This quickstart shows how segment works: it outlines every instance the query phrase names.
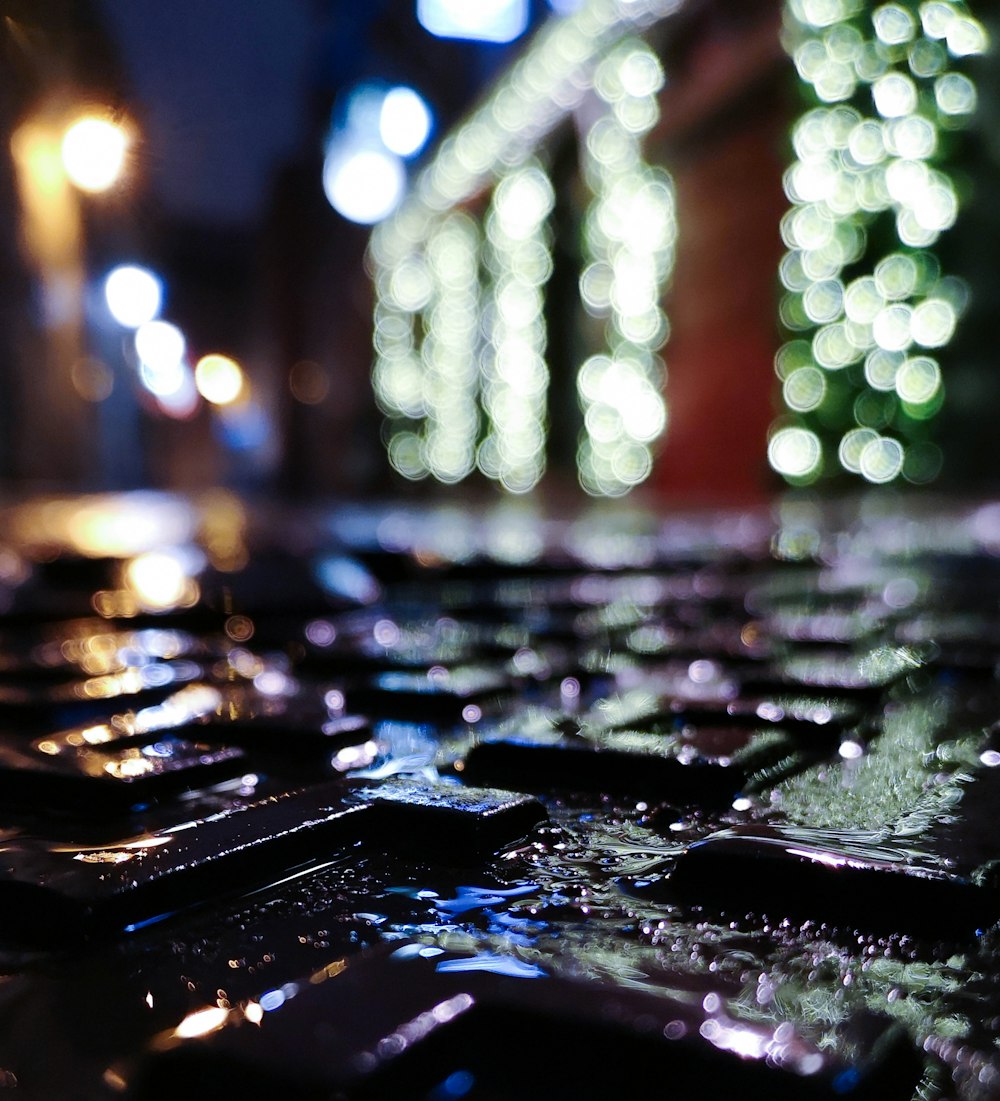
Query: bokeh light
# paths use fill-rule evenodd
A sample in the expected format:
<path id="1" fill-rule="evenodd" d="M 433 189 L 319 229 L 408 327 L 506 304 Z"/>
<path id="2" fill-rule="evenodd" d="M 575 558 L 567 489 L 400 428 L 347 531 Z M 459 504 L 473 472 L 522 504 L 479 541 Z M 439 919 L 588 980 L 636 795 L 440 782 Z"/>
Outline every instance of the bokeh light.
<path id="1" fill-rule="evenodd" d="M 417 17 L 424 29 L 435 36 L 502 43 L 511 42 L 526 31 L 529 23 L 529 0 L 417 0 Z"/>
<path id="2" fill-rule="evenodd" d="M 151 271 L 136 265 L 119 265 L 109 272 L 104 281 L 104 295 L 109 310 L 116 322 L 125 328 L 136 329 L 158 317 L 162 305 L 163 289 L 162 281 Z"/>
<path id="3" fill-rule="evenodd" d="M 219 417 L 218 424 L 222 438 L 231 451 L 251 453 L 264 451 L 272 444 L 274 428 L 269 411 L 251 398 L 237 401 L 218 406 Z"/>
<path id="4" fill-rule="evenodd" d="M 86 115 L 69 126 L 63 139 L 61 150 L 63 163 L 67 174 L 72 182 L 81 189 L 90 192 L 100 192 L 108 189 L 119 179 L 124 166 L 128 142 L 126 131 L 122 126 L 106 118 L 95 115 Z"/>
<path id="5" fill-rule="evenodd" d="M 317 405 L 323 403 L 330 391 L 330 381 L 329 372 L 313 360 L 302 360 L 295 363 L 290 370 L 288 382 L 290 390 L 295 400 L 307 405 Z"/>
<path id="6" fill-rule="evenodd" d="M 585 263 L 579 286 L 584 308 L 597 319 L 608 319 L 607 334 L 610 355 L 590 356 L 581 366 L 576 387 L 584 414 L 584 433 L 578 449 L 578 474 L 584 490 L 596 495 L 619 496 L 645 480 L 652 471 L 652 447 L 666 427 L 667 415 L 662 393 L 665 368 L 657 352 L 667 334 L 667 321 L 660 308 L 661 296 L 672 269 L 677 231 L 672 182 L 665 172 L 644 162 L 640 140 L 659 118 L 657 95 L 665 80 L 660 61 L 646 43 L 627 37 L 605 56 L 595 72 L 595 89 L 607 112 L 592 127 L 585 142 L 584 173 L 594 193 L 584 221 Z"/>
<path id="7" fill-rule="evenodd" d="M 76 392 L 83 400 L 95 403 L 99 403 L 111 396 L 114 388 L 114 374 L 110 367 L 102 361 L 93 357 L 83 357 L 73 363 L 70 373 L 71 382 Z"/>
<path id="8" fill-rule="evenodd" d="M 785 292 L 778 311 L 790 338 L 775 357 L 787 414 L 776 424 L 768 454 L 773 468 L 791 481 L 833 472 L 832 464 L 812 466 L 814 445 L 836 455 L 839 469 L 874 483 L 929 480 L 940 465 L 940 451 L 927 439 L 930 423 L 945 398 L 941 362 L 921 351 L 947 348 L 954 336 L 969 294 L 960 281 L 941 272 L 935 246 L 959 216 L 960 197 L 947 160 L 953 142 L 942 140 L 974 111 L 978 96 L 971 76 L 961 70 L 962 59 L 987 50 L 987 33 L 962 0 L 932 0 L 920 4 L 866 0 L 786 0 L 787 45 L 800 77 L 815 99 L 791 129 L 795 159 L 783 177 L 790 207 L 780 226 L 787 251 L 778 269 Z"/>
<path id="9" fill-rule="evenodd" d="M 797 427 L 788 427 L 780 429 L 773 434 L 768 445 L 768 458 L 771 465 L 777 472 L 790 478 L 803 479 L 815 474 L 819 467 L 822 456 L 822 450 L 820 440 L 816 434 L 806 429 Z"/>
<path id="10" fill-rule="evenodd" d="M 555 198 L 551 182 L 538 164 L 529 164 L 507 175 L 496 187 L 486 223 L 488 265 L 492 273 L 488 345 L 483 361 L 482 400 L 489 427 L 476 455 L 480 470 L 512 492 L 524 492 L 536 486 L 544 470 L 544 448 L 548 369 L 545 361 L 546 333 L 543 314 L 544 286 L 552 270 L 551 233 L 546 223 Z"/>
<path id="11" fill-rule="evenodd" d="M 906 360 L 900 367 L 894 380 L 894 386 L 900 398 L 905 402 L 915 405 L 921 405 L 932 401 L 941 388 L 941 373 L 939 365 L 932 357 L 918 356 Z"/>
<path id="12" fill-rule="evenodd" d="M 413 157 L 422 150 L 430 135 L 432 127 L 432 116 L 426 101 L 413 88 L 398 85 L 387 92 L 382 103 L 379 116 L 379 134 L 386 149 L 402 157 Z"/>
<path id="13" fill-rule="evenodd" d="M 186 340 L 180 329 L 170 322 L 155 320 L 142 325 L 136 330 L 134 341 L 137 354 L 141 363 L 153 372 L 168 371 L 183 361 L 186 350 Z"/>
<path id="14" fill-rule="evenodd" d="M 198 411 L 200 398 L 194 381 L 193 373 L 187 363 L 182 361 L 171 371 L 154 374 L 144 369 L 140 370 L 140 377 L 147 390 L 155 396 L 157 407 L 161 413 L 173 419 L 184 420 L 191 418 Z"/>
<path id="15" fill-rule="evenodd" d="M 865 479 L 876 484 L 883 484 L 892 481 L 902 473 L 905 451 L 901 443 L 893 438 L 876 435 L 869 439 L 861 451 L 859 459 L 860 472 Z"/>
<path id="16" fill-rule="evenodd" d="M 127 587 L 134 595 L 142 608 L 148 611 L 163 611 L 193 603 L 197 595 L 196 583 L 191 575 L 191 563 L 182 550 L 152 551 L 139 554 L 127 562 L 124 572 L 124 580 Z"/>
<path id="17" fill-rule="evenodd" d="M 357 148 L 348 143 L 333 142 L 329 149 L 323 165 L 323 185 L 325 194 L 332 207 L 346 219 L 364 225 L 372 225 L 384 219 L 397 207 L 403 196 L 406 185 L 406 173 L 400 158 L 387 150 L 375 148 Z"/>
<path id="18" fill-rule="evenodd" d="M 641 143 L 658 118 L 658 93 L 666 78 L 655 53 L 637 34 L 675 9 L 675 0 L 590 0 L 548 23 L 480 108 L 444 139 L 395 212 L 375 227 L 368 252 L 375 290 L 373 381 L 377 403 L 387 418 L 385 437 L 390 464 L 404 477 L 455 482 L 477 470 L 510 492 L 521 493 L 536 485 L 545 472 L 550 399 L 546 314 L 547 286 L 554 269 L 551 223 L 556 196 L 550 169 L 540 152 L 547 135 L 589 98 L 582 183 L 591 195 L 584 234 L 586 254 L 578 290 L 594 351 L 577 368 L 577 391 L 585 427 L 577 452 L 578 476 L 589 493 L 615 495 L 627 492 L 651 474 L 654 448 L 668 421 L 662 391 L 666 370 L 659 353 L 669 329 L 660 301 L 672 268 L 676 229 L 672 183 L 667 175 L 644 162 Z M 462 3 L 463 18 L 477 5 Z"/>
<path id="19" fill-rule="evenodd" d="M 167 321 L 155 320 L 144 324 L 135 331 L 134 345 L 138 363 L 138 377 L 144 389 L 156 399 L 156 405 L 162 413 L 176 419 L 188 419 L 198 410 L 199 398 L 193 374 L 186 360 L 186 340 L 181 330 L 175 325 Z"/>
<path id="20" fill-rule="evenodd" d="M 237 400 L 242 394 L 245 384 L 243 371 L 238 362 L 227 356 L 214 353 L 203 356 L 196 364 L 194 374 L 197 390 L 205 400 L 214 405 L 227 405 Z"/>

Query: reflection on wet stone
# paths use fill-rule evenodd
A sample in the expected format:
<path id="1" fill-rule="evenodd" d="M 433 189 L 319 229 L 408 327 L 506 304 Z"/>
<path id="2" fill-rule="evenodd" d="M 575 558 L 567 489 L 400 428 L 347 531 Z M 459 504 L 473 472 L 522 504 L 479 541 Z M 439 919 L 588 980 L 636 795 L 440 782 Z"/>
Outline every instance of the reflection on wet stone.
<path id="1" fill-rule="evenodd" d="M 0 1060 L 19 1080 L 76 1065 L 151 1098 L 182 1074 L 187 1088 L 340 1089 L 350 1098 L 409 1096 L 438 1101 L 446 1084 L 470 1097 L 531 1096 L 489 1041 L 499 1030 L 552 1051 L 584 1037 L 612 1068 L 627 1050 L 637 1082 L 658 1083 L 664 1073 L 752 1096 L 911 1096 L 919 1074 L 957 1083 L 963 1101 L 994 1081 L 996 855 L 991 826 L 1000 761 L 992 667 L 963 657 L 970 619 L 939 620 L 940 586 L 902 583 L 935 571 L 941 546 L 909 550 L 901 566 L 894 527 L 860 519 L 852 537 L 816 528 L 811 561 L 783 561 L 793 546 L 748 524 L 720 567 L 717 527 L 645 532 L 628 513 L 626 542 L 613 527 L 554 526 L 521 565 L 495 556 L 481 519 L 463 529 L 353 520 L 356 542 L 309 560 L 305 584 L 287 559 L 263 556 L 255 572 L 253 547 L 211 532 L 233 584 L 198 554 L 180 553 L 201 594 L 181 583 L 155 618 L 121 599 L 112 618 L 53 619 L 51 592 L 112 592 L 121 569 L 104 559 L 35 563 L 30 540 L 11 567 L 0 680 L 19 696 L 0 701 L 0 919 L 9 998 L 39 999 L 56 1055 L 44 1069 L 39 1053 L 0 1038 Z M 956 514 L 942 580 L 957 610 L 996 597 L 996 581 L 980 563 L 969 587 L 958 565 L 977 548 L 974 519 Z M 348 1082 L 309 1037 L 318 995 L 332 1013 L 347 1015 L 342 1040 L 354 1075 Z M 101 997 L 129 1022 L 100 1034 L 66 1007 Z M 588 1092 L 590 1069 L 544 1080 L 545 1099 Z M 401 1015 L 392 1009 L 397 977 L 414 973 L 413 1002 Z M 312 1053 L 287 1065 L 279 1054 L 284 1030 Z M 44 984 L 28 964 L 66 956 Z M 47 519 L 95 540 L 103 529 Z M 456 1009 L 448 1022 L 431 1019 L 439 1004 Z"/>

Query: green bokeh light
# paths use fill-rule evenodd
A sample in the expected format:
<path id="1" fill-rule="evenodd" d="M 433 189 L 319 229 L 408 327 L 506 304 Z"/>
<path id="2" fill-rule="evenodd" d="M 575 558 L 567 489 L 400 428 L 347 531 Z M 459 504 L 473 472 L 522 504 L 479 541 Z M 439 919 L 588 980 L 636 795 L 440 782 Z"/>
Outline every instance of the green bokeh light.
<path id="1" fill-rule="evenodd" d="M 962 59 L 987 51 L 988 35 L 964 0 L 909 0 L 878 4 L 868 0 L 786 0 L 786 45 L 811 103 L 791 128 L 795 159 L 783 177 L 790 206 L 781 226 L 786 249 L 778 273 L 786 292 L 779 305 L 780 320 L 791 338 L 779 351 L 775 363 L 787 412 L 775 426 L 768 455 L 773 469 L 797 484 L 812 460 L 811 433 L 821 451 L 836 451 L 839 470 L 881 485 L 901 478 L 919 483 L 931 480 L 941 465 L 939 449 L 926 436 L 946 394 L 940 361 L 923 351 L 945 349 L 954 338 L 969 290 L 951 275 L 943 275 L 934 249 L 960 215 L 960 200 L 942 134 L 964 123 L 977 107 L 976 84 L 962 69 Z"/>

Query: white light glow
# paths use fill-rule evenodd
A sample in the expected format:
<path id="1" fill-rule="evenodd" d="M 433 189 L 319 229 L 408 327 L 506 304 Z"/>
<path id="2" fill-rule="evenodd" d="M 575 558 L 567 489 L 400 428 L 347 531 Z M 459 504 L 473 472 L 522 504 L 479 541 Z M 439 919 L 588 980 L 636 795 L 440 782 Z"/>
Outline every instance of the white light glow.
<path id="1" fill-rule="evenodd" d="M 154 320 L 141 325 L 135 333 L 135 348 L 141 362 L 154 372 L 167 371 L 182 362 L 186 348 L 186 340 L 178 327 L 168 322 Z"/>
<path id="2" fill-rule="evenodd" d="M 166 363 L 159 367 L 155 367 L 145 362 L 141 362 L 139 372 L 141 381 L 147 390 L 159 398 L 169 398 L 180 393 L 184 388 L 185 384 L 186 366 L 182 360 L 177 360 Z"/>
<path id="3" fill-rule="evenodd" d="M 174 1032 L 175 1036 L 182 1039 L 189 1039 L 205 1035 L 224 1026 L 230 1013 L 227 1009 L 216 1006 L 211 1006 L 191 1013 L 181 1021 Z"/>
<path id="4" fill-rule="evenodd" d="M 155 396 L 159 410 L 166 415 L 176 419 L 186 419 L 194 415 L 199 406 L 199 396 L 190 367 L 185 361 L 181 360 L 153 370 L 147 363 L 141 363 L 139 372 L 140 380 L 147 391 Z"/>
<path id="5" fill-rule="evenodd" d="M 405 193 L 406 173 L 400 158 L 391 152 L 374 149 L 345 150 L 334 143 L 328 152 L 323 169 L 323 187 L 328 200 L 335 210 L 345 218 L 358 224 L 371 225 L 381 221 L 394 211 Z"/>
<path id="6" fill-rule="evenodd" d="M 123 128 L 109 120 L 93 116 L 85 116 L 71 125 L 66 132 L 61 149 L 63 164 L 69 178 L 77 187 L 89 192 L 100 192 L 108 189 L 117 181 L 123 169 L 127 147 L 127 137 Z"/>
<path id="7" fill-rule="evenodd" d="M 156 275 L 144 268 L 133 265 L 120 265 L 112 270 L 105 279 L 104 288 L 105 299 L 109 310 L 116 322 L 126 328 L 135 329 L 158 318 L 162 303 L 162 282 Z"/>
<path id="8" fill-rule="evenodd" d="M 593 324 L 580 352 L 590 353 L 590 335 L 606 355 L 584 359 L 576 378 L 587 429 L 577 453 L 579 477 L 588 494 L 617 496 L 627 492 L 651 472 L 653 447 L 667 420 L 662 391 L 666 367 L 658 354 L 670 331 L 660 297 L 670 275 L 677 226 L 670 179 L 643 159 L 642 137 L 656 124 L 664 75 L 659 60 L 642 38 L 642 29 L 673 10 L 676 0 L 599 0 L 598 4 L 549 1 L 565 18 L 553 20 L 482 106 L 448 137 L 394 216 L 375 228 L 369 254 L 375 285 L 373 382 L 378 405 L 390 420 L 386 442 L 390 464 L 406 478 L 458 482 L 476 469 L 514 494 L 530 490 L 544 474 L 549 429 L 546 284 L 553 274 L 553 189 L 546 164 L 531 159 L 547 132 L 574 112 L 592 88 L 601 104 L 584 122 L 581 188 L 591 193 L 582 234 L 585 254 L 579 292 Z M 420 0 L 421 18 L 449 9 L 461 23 L 508 6 L 498 2 Z M 612 364 L 622 384 L 617 393 L 599 385 L 604 369 L 591 369 L 596 359 Z M 530 5 L 519 1 L 510 9 L 526 12 Z"/>
<path id="9" fill-rule="evenodd" d="M 129 562 L 126 568 L 126 583 L 145 608 L 160 610 L 175 607 L 182 602 L 190 586 L 190 579 L 184 565 L 178 556 L 165 552 L 149 552 L 137 556 Z"/>
<path id="10" fill-rule="evenodd" d="M 383 101 L 379 118 L 379 132 L 382 142 L 389 151 L 403 157 L 415 156 L 424 147 L 431 132 L 432 122 L 431 112 L 423 98 L 414 89 L 399 85 L 388 92 Z"/>
<path id="11" fill-rule="evenodd" d="M 426 31 L 438 37 L 505 43 L 513 41 L 526 31 L 529 23 L 529 8 L 527 0 L 417 0 L 417 18 Z"/>
<path id="12" fill-rule="evenodd" d="M 816 434 L 806 429 L 795 427 L 788 427 L 780 430 L 773 435 L 768 445 L 768 457 L 771 465 L 777 472 L 787 476 L 802 477 L 810 475 L 818 469 L 822 454 L 820 442 Z"/>
<path id="13" fill-rule="evenodd" d="M 860 472 L 865 479 L 876 484 L 885 484 L 895 479 L 901 472 L 906 452 L 900 442 L 890 437 L 877 436 L 865 445 L 859 459 Z"/>

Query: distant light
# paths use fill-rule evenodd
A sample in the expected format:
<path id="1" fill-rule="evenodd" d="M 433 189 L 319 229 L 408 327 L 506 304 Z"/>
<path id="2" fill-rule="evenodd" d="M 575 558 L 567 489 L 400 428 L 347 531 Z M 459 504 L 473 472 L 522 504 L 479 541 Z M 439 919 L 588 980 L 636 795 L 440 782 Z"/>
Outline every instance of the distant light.
<path id="1" fill-rule="evenodd" d="M 961 115 L 970 114 L 974 111 L 977 101 L 977 91 L 974 83 L 965 76 L 958 73 L 945 73 L 935 81 L 934 91 L 938 110 L 947 115 Z"/>
<path id="2" fill-rule="evenodd" d="M 177 555 L 164 552 L 148 552 L 134 557 L 126 567 L 125 580 L 129 588 L 146 608 L 160 610 L 176 607 L 184 598 L 190 587 L 190 579 L 183 563 Z"/>
<path id="3" fill-rule="evenodd" d="M 432 120 L 430 111 L 424 99 L 414 89 L 404 86 L 391 88 L 384 98 L 379 117 L 379 134 L 387 150 L 403 157 L 409 157 L 416 154 L 424 147 L 431 132 Z"/>
<path id="4" fill-rule="evenodd" d="M 142 325 L 135 332 L 135 349 L 142 363 L 154 371 L 166 370 L 182 361 L 186 350 L 186 342 L 181 330 L 169 322 L 153 320 Z"/>
<path id="5" fill-rule="evenodd" d="M 843 468 L 853 473 L 861 473 L 861 456 L 868 443 L 878 438 L 878 434 L 874 429 L 867 427 L 857 427 L 847 431 L 840 441 L 838 449 L 838 457 Z"/>
<path id="6" fill-rule="evenodd" d="M 821 463 L 822 451 L 819 439 L 814 432 L 798 427 L 788 427 L 780 430 L 772 436 L 768 448 L 768 457 L 772 468 L 781 474 L 793 477 L 807 477 L 816 473 Z"/>
<path id="7" fill-rule="evenodd" d="M 903 73 L 891 72 L 872 83 L 872 95 L 876 109 L 883 118 L 899 118 L 913 113 L 916 109 L 918 101 L 918 92 L 913 80 Z"/>
<path id="8" fill-rule="evenodd" d="M 861 452 L 859 462 L 860 472 L 865 479 L 876 484 L 884 484 L 893 480 L 901 473 L 905 457 L 905 449 L 899 441 L 890 437 L 877 436 L 867 443 Z"/>
<path id="9" fill-rule="evenodd" d="M 262 995 L 259 1001 L 261 1009 L 268 1012 L 273 1011 L 281 1007 L 286 1002 L 286 995 L 282 989 L 275 989 L 269 991 Z"/>
<path id="10" fill-rule="evenodd" d="M 430 34 L 440 37 L 504 43 L 513 41 L 527 30 L 529 22 L 528 0 L 417 0 L 417 19 Z"/>
<path id="11" fill-rule="evenodd" d="M 181 1021 L 174 1031 L 174 1035 L 179 1038 L 186 1039 L 202 1036 L 217 1030 L 225 1025 L 229 1014 L 228 1010 L 215 1006 L 199 1010 L 191 1013 Z"/>
<path id="12" fill-rule="evenodd" d="M 77 187 L 89 192 L 101 192 L 112 186 L 120 176 L 124 163 L 128 137 L 122 127 L 106 119 L 86 115 L 70 126 L 64 136 L 61 149 L 63 164 L 70 179 Z"/>
<path id="13" fill-rule="evenodd" d="M 323 170 L 323 187 L 328 200 L 336 211 L 348 220 L 365 225 L 375 224 L 390 215 L 403 197 L 406 184 L 406 174 L 401 160 L 393 153 L 372 149 L 360 149 L 345 151 L 334 143 L 328 151 Z"/>
<path id="14" fill-rule="evenodd" d="M 162 303 L 162 282 L 156 275 L 144 268 L 133 265 L 119 265 L 106 276 L 104 287 L 105 299 L 109 310 L 116 321 L 125 328 L 136 329 L 158 317 Z"/>
<path id="15" fill-rule="evenodd" d="M 348 93 L 339 130 L 356 138 L 371 138 L 377 135 L 382 107 L 386 93 L 386 84 L 381 81 L 364 81 L 354 86 Z"/>
<path id="16" fill-rule="evenodd" d="M 251 400 L 220 407 L 221 416 L 219 425 L 225 444 L 233 450 L 249 452 L 258 451 L 266 447 L 272 435 L 272 427 L 267 412 L 259 405 Z"/>
<path id="17" fill-rule="evenodd" d="M 327 372 L 320 364 L 310 360 L 301 360 L 293 365 L 289 374 L 289 386 L 295 400 L 307 405 L 317 405 L 324 401 L 330 391 L 330 380 Z"/>
<path id="18" fill-rule="evenodd" d="M 325 592 L 336 597 L 343 597 L 349 600 L 365 604 L 375 603 L 381 596 L 381 588 L 376 580 L 361 563 L 352 558 L 340 554 L 322 558 L 315 566 L 315 575 Z"/>
<path id="19" fill-rule="evenodd" d="M 135 334 L 135 348 L 139 361 L 139 377 L 144 388 L 155 397 L 162 412 L 174 418 L 185 419 L 193 415 L 198 408 L 199 396 L 190 367 L 185 360 L 186 343 L 183 333 L 173 324 L 163 321 L 151 321 L 139 327 Z"/>
<path id="20" fill-rule="evenodd" d="M 168 398 L 181 392 L 184 387 L 185 371 L 185 365 L 182 360 L 177 360 L 156 368 L 144 362 L 140 364 L 140 379 L 147 390 L 159 398 Z"/>
<path id="21" fill-rule="evenodd" d="M 244 376 L 240 365 L 229 357 L 218 354 L 210 354 L 201 358 L 195 368 L 195 383 L 198 391 L 205 400 L 216 405 L 226 405 L 235 401 L 244 389 Z"/>
<path id="22" fill-rule="evenodd" d="M 70 373 L 72 385 L 81 398 L 90 402 L 99 403 L 110 397 L 114 387 L 114 373 L 103 361 L 92 357 L 83 357 L 73 363 Z"/>
<path id="23" fill-rule="evenodd" d="M 156 397 L 158 407 L 162 413 L 175 419 L 184 420 L 188 419 L 196 413 L 199 407 L 200 396 L 195 385 L 193 374 L 188 365 L 182 361 L 177 365 L 175 370 L 165 374 L 157 376 L 154 384 L 158 386 L 158 390 L 152 390 L 150 373 L 143 368 L 141 375 L 144 384 Z"/>
<path id="24" fill-rule="evenodd" d="M 937 361 L 930 357 L 918 356 L 906 360 L 900 367 L 894 380 L 894 386 L 900 398 L 905 402 L 912 404 L 923 404 L 931 401 L 941 388 L 941 372 Z"/>

